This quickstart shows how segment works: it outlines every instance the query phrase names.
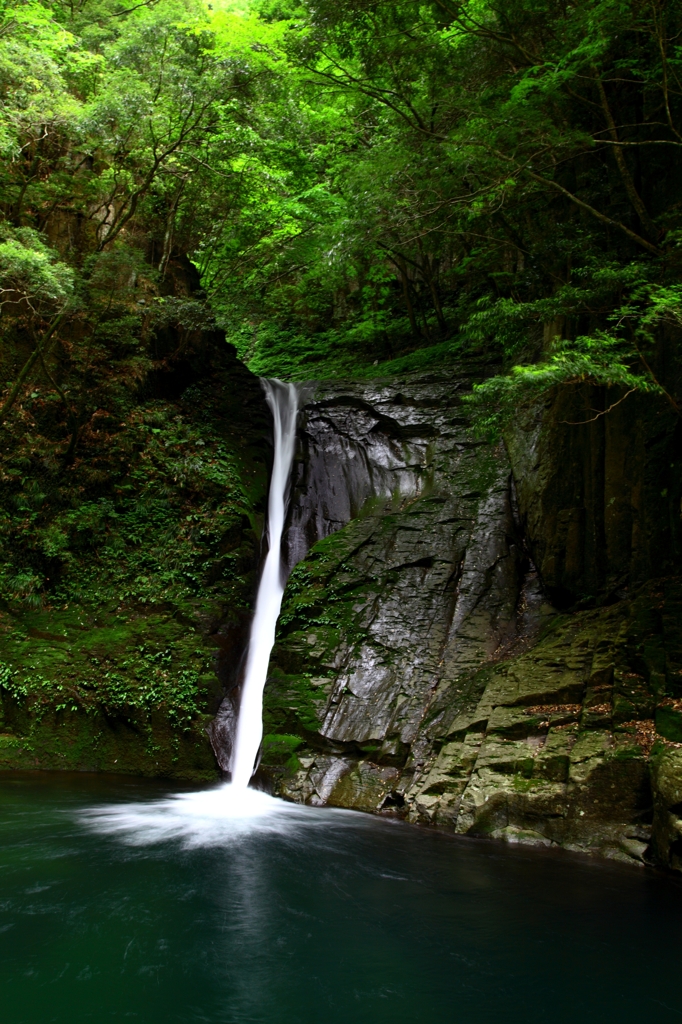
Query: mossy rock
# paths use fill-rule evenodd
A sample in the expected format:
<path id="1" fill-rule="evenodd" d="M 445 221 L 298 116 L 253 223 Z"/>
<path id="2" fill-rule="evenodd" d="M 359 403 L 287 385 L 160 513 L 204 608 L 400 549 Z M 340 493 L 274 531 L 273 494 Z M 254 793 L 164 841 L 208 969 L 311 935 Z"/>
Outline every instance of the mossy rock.
<path id="1" fill-rule="evenodd" d="M 657 708 L 655 717 L 656 731 L 666 739 L 673 742 L 682 743 L 682 710 L 673 707 L 664 706 Z"/>

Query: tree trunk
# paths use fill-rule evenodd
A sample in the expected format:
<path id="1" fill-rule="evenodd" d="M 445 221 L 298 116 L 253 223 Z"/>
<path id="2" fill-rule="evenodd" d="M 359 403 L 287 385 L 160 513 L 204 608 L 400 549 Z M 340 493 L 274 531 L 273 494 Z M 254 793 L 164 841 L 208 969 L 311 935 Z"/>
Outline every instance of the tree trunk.
<path id="1" fill-rule="evenodd" d="M 26 361 L 0 410 L 0 426 L 4 423 L 16 400 L 26 379 L 36 362 L 46 351 L 47 345 L 64 318 L 65 314 L 61 312 L 53 321 L 44 337 L 38 341 L 34 350 Z"/>
<path id="2" fill-rule="evenodd" d="M 404 295 L 409 321 L 415 336 L 419 337 L 422 333 L 418 326 L 412 301 L 409 288 L 409 284 L 405 262 L 400 256 L 397 263 L 400 272 Z"/>
<path id="3" fill-rule="evenodd" d="M 636 188 L 629 170 L 627 166 L 614 121 L 602 81 L 595 68 L 596 82 L 600 97 L 602 107 L 611 138 L 614 143 L 614 154 L 621 178 L 631 203 L 646 233 L 652 241 L 657 242 L 659 233 L 648 212 Z"/>

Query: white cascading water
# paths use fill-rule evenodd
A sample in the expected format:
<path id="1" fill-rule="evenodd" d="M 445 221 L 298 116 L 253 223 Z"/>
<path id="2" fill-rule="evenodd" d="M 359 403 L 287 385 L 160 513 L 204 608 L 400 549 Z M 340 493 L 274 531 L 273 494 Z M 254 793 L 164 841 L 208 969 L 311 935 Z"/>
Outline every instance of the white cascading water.
<path id="1" fill-rule="evenodd" d="M 281 554 L 281 543 L 288 498 L 289 481 L 294 452 L 298 406 L 298 393 L 295 385 L 277 380 L 262 379 L 266 400 L 272 412 L 274 424 L 274 459 L 268 499 L 268 518 L 267 525 L 269 548 L 258 589 L 255 612 L 251 629 L 234 746 L 232 756 L 232 791 L 245 791 L 253 774 L 262 738 L 263 692 L 284 589 Z"/>

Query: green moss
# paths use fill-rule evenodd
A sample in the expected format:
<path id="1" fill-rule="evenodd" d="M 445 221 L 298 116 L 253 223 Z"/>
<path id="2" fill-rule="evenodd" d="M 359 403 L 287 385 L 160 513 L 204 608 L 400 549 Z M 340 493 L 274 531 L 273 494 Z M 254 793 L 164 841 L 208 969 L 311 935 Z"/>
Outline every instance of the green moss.
<path id="1" fill-rule="evenodd" d="M 268 734 L 263 737 L 262 754 L 262 763 L 264 767 L 284 767 L 289 774 L 295 772 L 300 766 L 296 753 L 303 743 L 302 739 L 298 736 L 286 734 Z"/>
<path id="2" fill-rule="evenodd" d="M 542 784 L 541 780 L 531 778 L 524 774 L 514 774 L 512 782 L 513 790 L 518 793 L 527 793 L 541 786 Z"/>
<path id="3" fill-rule="evenodd" d="M 652 747 L 650 754 L 650 761 L 655 764 L 667 753 L 669 749 L 665 742 L 662 740 L 656 739 Z"/>
<path id="4" fill-rule="evenodd" d="M 634 759 L 639 760 L 643 757 L 641 747 L 634 745 L 619 746 L 616 750 L 607 752 L 605 756 L 605 760 L 612 761 L 629 761 Z"/>
<path id="5" fill-rule="evenodd" d="M 678 710 L 673 707 L 663 706 L 656 710 L 655 722 L 657 732 L 666 739 L 673 742 L 682 742 L 682 711 Z"/>
<path id="6" fill-rule="evenodd" d="M 0 684 L 3 727 L 7 736 L 0 761 L 3 767 L 101 768 L 198 778 L 217 771 L 204 729 L 221 697 L 215 671 L 216 646 L 209 636 L 211 624 L 237 625 L 248 613 L 254 586 L 267 473 L 249 425 L 230 413 L 230 399 L 221 388 L 191 388 L 179 402 L 151 400 L 133 406 L 96 456 L 77 463 L 67 475 L 18 449 L 4 466 L 5 483 L 0 500 Z M 38 455 L 46 439 L 35 435 L 28 440 Z"/>
<path id="7" fill-rule="evenodd" d="M 318 729 L 320 724 L 319 713 L 324 704 L 324 697 L 312 683 L 310 674 L 294 673 L 288 674 L 275 667 L 269 676 L 265 694 L 263 720 L 265 733 L 269 735 L 294 734 L 305 735 Z"/>
<path id="8" fill-rule="evenodd" d="M 339 378 L 369 378 L 417 371 L 450 364 L 461 355 L 462 341 L 457 338 L 433 344 L 417 340 L 406 316 L 394 315 L 388 319 L 371 315 L 367 318 L 351 318 L 341 326 L 311 332 L 283 327 L 276 319 L 260 321 L 255 342 L 253 324 L 235 326 L 228 338 L 254 373 L 264 376 L 276 376 L 292 380 L 321 380 Z M 438 334 L 437 323 L 432 315 L 430 329 Z"/>
<path id="9" fill-rule="evenodd" d="M 178 731 L 166 715 L 154 715 L 144 724 L 111 718 L 101 713 L 86 715 L 68 710 L 60 712 L 49 712 L 39 720 L 27 718 L 23 723 L 26 727 L 22 733 L 5 732 L 0 735 L 0 769 L 36 769 L 99 771 L 205 781 L 216 777 L 215 761 L 203 731 L 210 717 L 204 716 L 193 721 L 188 729 Z"/>

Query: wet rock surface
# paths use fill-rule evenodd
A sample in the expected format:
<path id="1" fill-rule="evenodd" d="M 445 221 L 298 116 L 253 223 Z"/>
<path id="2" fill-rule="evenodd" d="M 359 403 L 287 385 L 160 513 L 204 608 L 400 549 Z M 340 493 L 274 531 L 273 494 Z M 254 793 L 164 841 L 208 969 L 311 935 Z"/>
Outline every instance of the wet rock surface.
<path id="1" fill-rule="evenodd" d="M 677 741 L 682 705 L 682 646 L 679 641 L 682 583 L 671 577 L 593 600 L 594 607 L 559 614 L 529 556 L 543 549 L 530 525 L 519 442 L 513 467 L 504 445 L 490 446 L 472 436 L 463 398 L 481 369 L 469 366 L 459 374 L 416 376 L 398 382 L 324 386 L 314 391 L 304 412 L 293 488 L 289 555 L 291 562 L 313 544 L 290 575 L 266 692 L 264 766 L 278 793 L 292 800 L 403 815 L 410 820 L 505 840 L 595 852 L 631 863 L 655 862 L 682 868 L 682 750 Z"/>

